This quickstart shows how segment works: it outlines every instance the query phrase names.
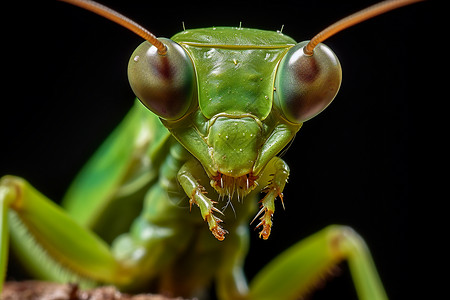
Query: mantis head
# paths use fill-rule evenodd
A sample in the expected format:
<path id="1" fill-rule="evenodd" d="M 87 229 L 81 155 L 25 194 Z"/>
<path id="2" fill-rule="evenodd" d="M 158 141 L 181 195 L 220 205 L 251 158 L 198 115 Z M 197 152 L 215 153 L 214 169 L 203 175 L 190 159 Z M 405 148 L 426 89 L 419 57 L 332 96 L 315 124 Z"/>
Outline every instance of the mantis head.
<path id="1" fill-rule="evenodd" d="M 252 190 L 260 173 L 271 159 L 288 144 L 303 123 L 323 111 L 332 101 L 338 92 L 342 78 L 341 66 L 335 54 L 322 42 L 339 31 L 388 11 L 421 0 L 395 0 L 381 2 L 332 24 L 308 41 L 290 44 L 291 39 L 287 37 L 285 44 L 256 46 L 266 50 L 281 49 L 271 70 L 265 72 L 266 76 L 259 76 L 259 66 L 263 63 L 255 63 L 256 68 L 239 69 L 241 61 L 230 59 L 226 62 L 229 66 L 210 65 L 204 73 L 210 77 L 200 77 L 198 68 L 193 61 L 193 52 L 171 39 L 158 38 L 135 22 L 100 4 L 84 0 L 62 0 L 89 10 L 113 21 L 131 30 L 146 40 L 132 54 L 128 69 L 129 83 L 141 103 L 158 116 L 183 146 L 200 161 L 211 180 L 212 185 L 220 194 L 231 185 L 239 187 L 246 194 Z M 230 100 L 226 95 L 251 92 L 255 82 L 262 81 L 267 80 L 264 86 L 247 100 Z M 234 44 L 229 39 L 225 44 L 217 43 L 211 48 L 220 49 L 242 50 L 242 45 Z M 209 124 L 206 130 L 195 123 L 196 118 L 203 118 L 201 124 Z M 216 76 L 215 86 L 207 86 L 203 83 Z M 229 69 L 233 69 L 233 75 L 227 77 L 227 81 L 221 81 Z M 281 136 L 275 143 L 269 136 L 280 132 Z M 214 61 L 211 53 L 205 51 L 201 56 Z M 236 129 L 229 131 L 233 124 L 237 124 L 246 130 Z M 191 42 L 191 46 L 206 48 L 204 44 Z M 221 95 L 215 97 L 203 96 L 214 94 L 217 90 L 221 91 Z M 244 144 L 251 149 L 247 152 L 239 151 Z M 224 88 L 232 80 L 235 88 Z M 221 69 L 215 73 L 209 71 L 217 67 Z M 194 139 L 197 146 L 189 148 Z M 254 74 L 242 73 L 252 69 Z M 244 88 L 239 88 L 245 82 L 249 85 Z M 226 109 L 220 101 L 228 103 Z M 265 133 L 266 128 L 271 126 L 271 130 Z M 268 53 L 264 60 L 270 61 Z M 278 39 L 273 34 L 271 40 Z M 225 161 L 232 161 L 232 166 Z M 194 120 L 190 124 L 187 119 Z M 196 112 L 202 111 L 203 115 Z"/>

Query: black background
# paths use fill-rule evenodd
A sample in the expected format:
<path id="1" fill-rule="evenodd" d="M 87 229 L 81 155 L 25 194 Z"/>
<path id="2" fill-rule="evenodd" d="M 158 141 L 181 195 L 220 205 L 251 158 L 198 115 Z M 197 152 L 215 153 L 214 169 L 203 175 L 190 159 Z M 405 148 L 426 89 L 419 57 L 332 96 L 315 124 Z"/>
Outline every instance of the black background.
<path id="1" fill-rule="evenodd" d="M 366 239 L 388 293 L 392 299 L 401 299 L 409 287 L 411 265 L 409 212 L 412 197 L 411 168 L 411 143 L 418 127 L 414 114 L 421 105 L 426 88 L 420 79 L 432 72 L 427 60 L 418 59 L 423 43 L 431 29 L 431 1 L 402 8 L 343 31 L 325 42 L 339 57 L 343 71 L 343 80 L 340 92 L 330 107 L 303 126 L 284 158 L 291 167 L 291 176 L 284 193 L 286 210 L 277 205 L 272 235 L 268 241 L 258 240 L 256 231 L 252 236 L 252 244 L 246 266 L 246 272 L 250 278 L 265 264 L 290 245 L 330 224 L 344 224 L 352 226 Z M 51 199 L 59 200 L 75 174 L 131 107 L 134 97 L 128 84 L 126 70 L 129 57 L 141 39 L 128 31 L 93 14 L 63 3 L 47 2 L 12 13 L 18 22 L 10 27 L 8 35 L 13 36 L 4 56 L 4 71 L 9 78 L 3 84 L 5 93 L 1 101 L 0 135 L 1 139 L 0 174 L 21 175 Z M 369 5 L 375 1 L 277 1 L 273 2 L 187 1 L 106 1 L 102 3 L 132 18 L 158 36 L 169 37 L 182 30 L 182 20 L 187 29 L 214 26 L 238 26 L 277 30 L 284 24 L 283 32 L 299 41 L 306 40 L 331 23 Z M 342 265 L 342 274 L 317 292 L 311 299 L 356 298 L 347 267 Z"/>

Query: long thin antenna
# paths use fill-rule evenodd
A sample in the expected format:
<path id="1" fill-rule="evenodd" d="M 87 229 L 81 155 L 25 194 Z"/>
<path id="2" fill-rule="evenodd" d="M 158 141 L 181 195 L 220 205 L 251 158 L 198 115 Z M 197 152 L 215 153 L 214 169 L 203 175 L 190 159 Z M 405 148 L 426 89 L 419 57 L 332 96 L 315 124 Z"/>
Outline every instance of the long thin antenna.
<path id="1" fill-rule="evenodd" d="M 166 46 L 159 40 L 158 41 L 157 37 L 137 23 L 121 14 L 103 5 L 93 1 L 87 0 L 59 0 L 82 8 L 97 14 L 114 22 L 130 30 L 136 34 L 140 36 L 149 42 L 153 45 L 158 49 L 158 53 L 162 55 L 166 54 L 167 50 Z"/>
<path id="2" fill-rule="evenodd" d="M 357 12 L 329 26 L 320 32 L 310 40 L 308 44 L 303 48 L 305 55 L 313 55 L 313 51 L 316 46 L 333 35 L 347 28 L 376 16 L 395 9 L 404 6 L 424 0 L 388 0 L 373 5 L 367 8 Z"/>

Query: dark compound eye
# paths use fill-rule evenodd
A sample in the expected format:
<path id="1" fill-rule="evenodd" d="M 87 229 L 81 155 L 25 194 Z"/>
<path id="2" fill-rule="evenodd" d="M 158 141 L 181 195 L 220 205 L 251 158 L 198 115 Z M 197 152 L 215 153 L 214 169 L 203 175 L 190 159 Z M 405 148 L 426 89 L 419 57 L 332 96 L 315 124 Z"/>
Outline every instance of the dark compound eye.
<path id="1" fill-rule="evenodd" d="M 195 76 L 193 64 L 190 58 L 183 48 L 178 44 L 169 39 L 159 38 L 167 47 L 167 53 L 160 55 L 155 47 L 147 41 L 138 46 L 131 56 L 128 67 L 128 78 L 133 91 L 140 101 L 149 109 L 161 118 L 169 120 L 175 120 L 181 118 L 188 110 L 192 101 L 195 81 Z"/>
<path id="2" fill-rule="evenodd" d="M 294 123 L 301 123 L 310 119 L 318 114 L 329 105 L 336 95 L 339 89 L 342 78 L 342 73 L 340 64 L 335 54 L 328 47 L 323 44 L 318 44 L 314 50 L 314 54 L 310 56 L 304 54 L 303 47 L 309 42 L 305 41 L 298 44 L 289 50 L 280 63 L 277 72 L 275 81 L 274 104 L 287 120 Z"/>

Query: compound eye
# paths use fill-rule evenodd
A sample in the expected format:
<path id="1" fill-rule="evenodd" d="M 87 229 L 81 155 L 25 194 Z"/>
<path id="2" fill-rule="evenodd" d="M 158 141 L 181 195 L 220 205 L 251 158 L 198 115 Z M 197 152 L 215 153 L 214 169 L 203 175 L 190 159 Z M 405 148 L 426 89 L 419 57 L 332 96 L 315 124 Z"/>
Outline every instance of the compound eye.
<path id="1" fill-rule="evenodd" d="M 318 44 L 314 50 L 314 54 L 310 56 L 304 54 L 303 49 L 309 41 L 305 41 L 298 44 L 289 50 L 285 56 L 281 61 L 277 71 L 275 82 L 274 104 L 287 120 L 294 123 L 301 123 L 310 119 L 317 115 L 329 105 L 336 95 L 339 89 L 342 78 L 342 73 L 340 64 L 335 54 L 328 47 L 323 44 Z"/>
<path id="2" fill-rule="evenodd" d="M 167 52 L 163 55 L 159 54 L 156 47 L 146 41 L 139 45 L 132 55 L 129 62 L 128 69 L 128 76 L 131 87 L 138 99 L 149 109 L 161 118 L 169 120 L 176 120 L 182 117 L 188 110 L 192 102 L 195 79 L 194 67 L 190 58 L 184 49 L 180 45 L 169 39 L 159 38 L 167 47 Z"/>

